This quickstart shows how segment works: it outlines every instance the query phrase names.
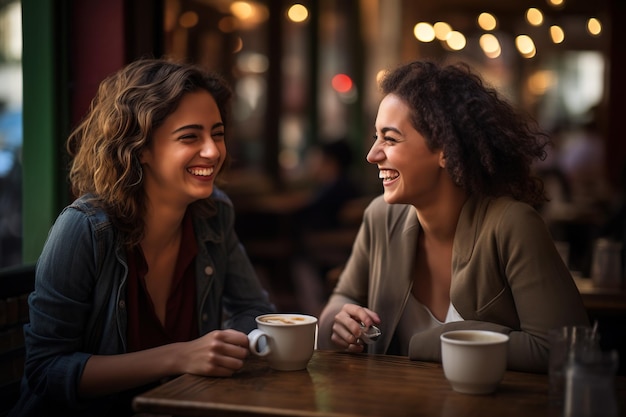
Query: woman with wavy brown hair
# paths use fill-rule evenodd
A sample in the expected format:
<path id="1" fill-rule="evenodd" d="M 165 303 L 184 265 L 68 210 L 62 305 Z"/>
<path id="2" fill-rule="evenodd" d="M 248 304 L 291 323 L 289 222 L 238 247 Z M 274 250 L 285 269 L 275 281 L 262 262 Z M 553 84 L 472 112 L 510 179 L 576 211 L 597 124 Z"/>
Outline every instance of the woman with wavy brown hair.
<path id="1" fill-rule="evenodd" d="M 548 139 L 531 120 L 521 115 L 465 65 L 442 65 L 426 61 L 416 61 L 399 67 L 386 75 L 381 84 L 383 96 L 375 123 L 376 134 L 366 160 L 378 167 L 384 193 L 373 201 L 367 209 L 349 260 L 320 318 L 319 347 L 358 352 L 364 351 L 363 327 L 378 326 L 383 334 L 367 348 L 368 352 L 406 355 L 415 360 L 441 361 L 440 335 L 446 331 L 460 329 L 484 329 L 509 334 L 508 368 L 542 373 L 548 369 L 548 330 L 565 325 L 588 324 L 587 315 L 572 277 L 562 260 L 542 219 L 533 206 L 544 201 L 542 183 L 532 175 L 531 164 L 544 156 Z"/>
<path id="2" fill-rule="evenodd" d="M 255 327 L 255 316 L 274 311 L 234 230 L 234 211 L 229 198 L 214 185 L 227 160 L 226 139 L 231 90 L 221 78 L 195 66 L 148 58 L 130 64 L 102 82 L 84 121 L 70 134 L 67 147 L 72 160 L 69 177 L 77 199 L 62 211 L 52 228 L 37 264 L 35 290 L 29 298 L 30 322 L 24 327 L 27 353 L 21 400 L 13 411 L 15 416 L 40 415 L 131 415 L 130 400 L 134 393 L 171 376 L 186 373 L 210 376 L 229 376 L 241 368 L 248 354 L 247 333 Z"/>

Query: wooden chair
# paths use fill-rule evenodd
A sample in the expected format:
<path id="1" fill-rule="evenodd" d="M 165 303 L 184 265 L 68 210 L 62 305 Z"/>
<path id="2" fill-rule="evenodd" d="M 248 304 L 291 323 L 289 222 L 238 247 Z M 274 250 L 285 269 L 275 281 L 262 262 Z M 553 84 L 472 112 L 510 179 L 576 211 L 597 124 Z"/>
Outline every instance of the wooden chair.
<path id="1" fill-rule="evenodd" d="M 0 416 L 5 416 L 19 397 L 19 388 L 24 369 L 25 349 L 24 345 L 23 326 L 29 320 L 27 297 L 34 290 L 35 272 L 35 265 L 25 265 L 0 269 Z"/>

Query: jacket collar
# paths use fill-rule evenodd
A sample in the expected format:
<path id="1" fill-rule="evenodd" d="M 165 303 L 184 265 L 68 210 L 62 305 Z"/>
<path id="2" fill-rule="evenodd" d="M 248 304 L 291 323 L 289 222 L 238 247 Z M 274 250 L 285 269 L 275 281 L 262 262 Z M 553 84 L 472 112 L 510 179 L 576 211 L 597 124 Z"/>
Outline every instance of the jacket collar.
<path id="1" fill-rule="evenodd" d="M 476 240 L 483 222 L 489 199 L 482 199 L 475 196 L 470 196 L 462 208 L 457 225 L 454 241 L 453 252 L 453 267 L 466 264 L 470 259 L 474 250 Z"/>

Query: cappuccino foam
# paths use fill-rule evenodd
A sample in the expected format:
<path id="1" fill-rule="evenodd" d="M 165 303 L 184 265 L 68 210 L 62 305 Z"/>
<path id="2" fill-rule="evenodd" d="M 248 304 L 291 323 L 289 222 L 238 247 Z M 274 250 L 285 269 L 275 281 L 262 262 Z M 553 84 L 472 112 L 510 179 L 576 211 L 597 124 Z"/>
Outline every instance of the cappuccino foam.
<path id="1" fill-rule="evenodd" d="M 267 317 L 263 317 L 258 320 L 261 322 L 271 324 L 281 324 L 286 325 L 297 324 L 301 324 L 309 321 L 304 317 L 292 316 L 269 316 Z"/>

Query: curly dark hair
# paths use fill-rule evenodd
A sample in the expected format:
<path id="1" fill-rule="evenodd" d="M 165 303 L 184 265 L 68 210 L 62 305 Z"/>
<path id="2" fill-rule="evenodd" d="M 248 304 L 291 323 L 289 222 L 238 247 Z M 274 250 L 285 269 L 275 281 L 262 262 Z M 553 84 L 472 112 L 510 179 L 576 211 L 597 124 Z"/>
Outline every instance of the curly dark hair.
<path id="1" fill-rule="evenodd" d="M 164 59 L 142 59 L 131 63 L 102 81 L 85 118 L 70 135 L 67 142 L 67 150 L 72 159 L 69 174 L 73 192 L 77 195 L 91 194 L 93 200 L 105 208 L 115 226 L 122 232 L 124 241 L 129 247 L 138 244 L 143 236 L 146 198 L 140 161 L 141 151 L 150 145 L 154 131 L 161 126 L 165 119 L 176 110 L 183 96 L 191 92 L 206 90 L 214 97 L 223 121 L 227 127 L 229 109 L 232 92 L 228 84 L 219 76 L 193 65 L 174 62 Z M 211 198 L 195 202 L 192 208 L 207 214 L 214 213 L 214 205 Z M 223 167 L 228 166 L 229 158 L 227 154 Z"/>
<path id="2" fill-rule="evenodd" d="M 546 158 L 546 146 L 550 144 L 549 136 L 540 130 L 533 119 L 517 111 L 492 88 L 486 86 L 482 79 L 465 63 L 444 65 L 429 61 L 416 61 L 401 66 L 385 75 L 380 84 L 383 94 L 394 94 L 406 102 L 410 108 L 412 125 L 425 139 L 430 150 L 443 149 L 446 161 L 446 167 L 454 182 L 469 193 L 486 196 L 509 196 L 536 206 L 546 201 L 542 180 L 532 174 L 531 166 L 534 160 Z"/>

